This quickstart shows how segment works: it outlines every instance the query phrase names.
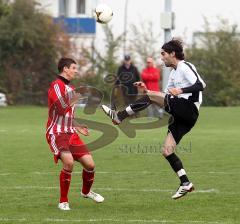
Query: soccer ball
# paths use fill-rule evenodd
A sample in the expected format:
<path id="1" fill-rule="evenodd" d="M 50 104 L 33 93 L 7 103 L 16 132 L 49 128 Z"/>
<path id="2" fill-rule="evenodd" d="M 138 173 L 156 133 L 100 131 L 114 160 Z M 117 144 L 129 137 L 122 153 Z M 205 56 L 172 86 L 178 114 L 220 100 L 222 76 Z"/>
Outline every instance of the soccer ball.
<path id="1" fill-rule="evenodd" d="M 104 4 L 101 4 L 97 5 L 97 6 L 94 11 L 94 16 L 97 22 L 100 23 L 105 24 L 109 22 L 111 20 L 113 16 L 113 12 L 112 10 L 108 5 Z"/>

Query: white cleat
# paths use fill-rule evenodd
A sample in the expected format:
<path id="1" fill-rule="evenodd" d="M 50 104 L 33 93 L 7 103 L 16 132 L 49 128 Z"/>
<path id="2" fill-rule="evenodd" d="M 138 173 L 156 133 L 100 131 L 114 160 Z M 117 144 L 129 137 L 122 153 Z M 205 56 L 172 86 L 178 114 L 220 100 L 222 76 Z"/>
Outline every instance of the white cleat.
<path id="1" fill-rule="evenodd" d="M 180 185 L 180 186 L 177 191 L 172 197 L 172 199 L 178 199 L 184 196 L 189 192 L 193 191 L 194 189 L 194 187 L 192 183 L 190 182 L 189 182 L 185 185 Z"/>
<path id="2" fill-rule="evenodd" d="M 102 105 L 101 107 L 104 112 L 107 116 L 111 118 L 112 122 L 116 125 L 117 125 L 121 123 L 120 119 L 119 119 L 116 111 L 111 109 L 107 106 L 106 105 Z"/>
<path id="3" fill-rule="evenodd" d="M 91 191 L 87 194 L 83 194 L 81 191 L 81 195 L 85 198 L 89 198 L 98 203 L 100 203 L 104 201 L 104 197 L 103 197 L 99 194 L 96 193 L 92 191 Z"/>
<path id="4" fill-rule="evenodd" d="M 67 202 L 63 202 L 58 204 L 58 208 L 61 210 L 67 211 L 70 210 L 69 203 Z"/>

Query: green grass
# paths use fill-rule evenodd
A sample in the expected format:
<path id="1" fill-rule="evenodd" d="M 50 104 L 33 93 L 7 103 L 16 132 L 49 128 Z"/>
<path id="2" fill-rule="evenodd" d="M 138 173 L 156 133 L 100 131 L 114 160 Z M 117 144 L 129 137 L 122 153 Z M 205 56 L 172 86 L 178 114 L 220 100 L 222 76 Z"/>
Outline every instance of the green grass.
<path id="1" fill-rule="evenodd" d="M 0 109 L 0 223 L 121 223 L 200 223 L 204 224 L 213 223 L 217 224 L 222 223 L 240 223 L 240 165 L 239 158 L 240 108 L 201 108 L 200 119 L 190 134 L 183 139 L 180 145 L 187 150 L 179 150 L 178 154 L 181 158 L 188 173 L 196 188 L 195 193 L 191 193 L 181 200 L 173 201 L 171 196 L 178 186 L 178 180 L 163 157 L 158 152 L 152 153 L 138 153 L 135 147 L 139 144 L 143 147 L 148 145 L 161 144 L 164 139 L 166 128 L 147 130 L 138 130 L 136 138 L 127 138 L 118 128 L 119 136 L 113 143 L 93 152 L 97 172 L 93 189 L 105 196 L 105 202 L 101 204 L 96 204 L 80 197 L 81 177 L 81 168 L 79 164 L 75 164 L 69 197 L 72 210 L 68 212 L 62 212 L 57 209 L 59 191 L 58 186 L 58 176 L 61 165 L 55 165 L 45 139 L 45 125 L 48 109 L 40 107 L 9 107 Z M 83 118 L 111 124 L 100 111 L 93 115 L 82 115 Z M 101 133 L 92 130 L 90 138 L 84 138 L 87 143 L 99 137 Z M 134 151 L 130 152 L 120 150 L 123 145 L 131 146 Z"/>

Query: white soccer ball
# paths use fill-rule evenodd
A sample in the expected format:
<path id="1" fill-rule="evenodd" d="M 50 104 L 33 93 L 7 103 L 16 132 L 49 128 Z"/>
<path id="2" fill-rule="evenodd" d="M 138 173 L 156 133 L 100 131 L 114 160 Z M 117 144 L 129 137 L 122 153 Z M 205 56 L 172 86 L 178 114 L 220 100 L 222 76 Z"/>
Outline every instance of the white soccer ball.
<path id="1" fill-rule="evenodd" d="M 113 16 L 113 12 L 112 10 L 108 5 L 104 4 L 101 4 L 97 5 L 97 6 L 94 11 L 94 16 L 97 22 L 100 23 L 105 24 L 109 22 L 111 20 Z"/>

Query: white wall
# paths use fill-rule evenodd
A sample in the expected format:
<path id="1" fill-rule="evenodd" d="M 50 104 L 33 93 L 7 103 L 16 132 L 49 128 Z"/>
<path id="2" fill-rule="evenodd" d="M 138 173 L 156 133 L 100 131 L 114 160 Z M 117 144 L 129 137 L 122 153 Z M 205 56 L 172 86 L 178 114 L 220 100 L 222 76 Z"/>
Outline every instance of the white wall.
<path id="1" fill-rule="evenodd" d="M 58 17 L 59 13 L 59 11 L 58 0 L 38 0 L 36 1 L 40 3 L 40 4 L 39 8 L 43 11 L 50 15 L 54 17 Z"/>
<path id="2" fill-rule="evenodd" d="M 72 54 L 77 58 L 81 58 L 81 51 L 83 45 L 86 48 L 91 48 L 92 42 L 94 38 L 94 36 L 90 35 L 75 34 L 71 34 L 70 36 L 70 40 L 72 43 L 73 49 L 74 47 Z M 68 8 L 67 17 L 73 17 L 71 18 L 82 17 L 92 17 L 92 13 L 94 8 L 95 8 L 98 1 L 96 0 L 86 0 L 86 15 L 81 15 L 77 14 L 77 0 L 68 0 L 69 3 Z M 39 8 L 46 13 L 54 17 L 59 17 L 59 0 L 36 0 L 41 4 Z M 81 72 L 85 73 L 84 72 L 85 67 L 81 67 Z"/>
<path id="3" fill-rule="evenodd" d="M 78 14 L 77 13 L 77 0 L 68 0 L 69 4 L 68 11 L 68 17 L 74 17 L 72 18 L 81 17 L 92 17 L 92 13 L 98 1 L 96 0 L 86 0 L 86 15 Z M 38 7 L 49 14 L 54 17 L 58 17 L 59 15 L 59 0 L 37 0 L 41 5 Z"/>

